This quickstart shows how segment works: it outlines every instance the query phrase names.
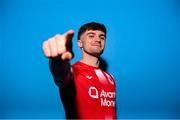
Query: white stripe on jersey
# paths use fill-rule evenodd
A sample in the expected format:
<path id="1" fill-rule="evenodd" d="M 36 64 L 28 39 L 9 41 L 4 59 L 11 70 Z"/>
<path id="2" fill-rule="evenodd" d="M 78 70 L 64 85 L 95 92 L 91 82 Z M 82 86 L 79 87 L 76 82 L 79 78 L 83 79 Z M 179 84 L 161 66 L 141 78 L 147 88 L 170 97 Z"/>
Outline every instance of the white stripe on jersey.
<path id="1" fill-rule="evenodd" d="M 108 84 L 106 78 L 100 69 L 96 69 L 95 72 L 100 82 L 104 84 Z"/>

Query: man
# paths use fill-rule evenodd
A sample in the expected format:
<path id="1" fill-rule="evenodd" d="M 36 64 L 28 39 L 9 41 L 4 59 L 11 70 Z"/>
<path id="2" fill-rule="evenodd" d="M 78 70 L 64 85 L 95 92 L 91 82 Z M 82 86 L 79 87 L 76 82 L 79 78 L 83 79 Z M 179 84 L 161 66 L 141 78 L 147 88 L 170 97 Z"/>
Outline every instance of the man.
<path id="1" fill-rule="evenodd" d="M 66 118 L 89 119 L 115 119 L 116 117 L 115 101 L 116 97 L 115 90 L 116 89 L 115 82 L 113 76 L 104 71 L 99 68 L 99 59 L 101 54 L 102 54 L 105 47 L 106 35 L 106 29 L 104 25 L 96 22 L 93 22 L 82 25 L 78 33 L 78 38 L 77 45 L 81 48 L 82 52 L 82 59 L 71 66 L 69 61 L 73 58 L 72 43 L 72 38 L 74 33 L 73 30 L 70 30 L 65 33 L 61 35 L 57 35 L 49 39 L 43 43 L 43 49 L 45 56 L 50 57 L 50 69 L 53 76 L 56 84 L 59 88 L 60 95 L 66 114 Z"/>

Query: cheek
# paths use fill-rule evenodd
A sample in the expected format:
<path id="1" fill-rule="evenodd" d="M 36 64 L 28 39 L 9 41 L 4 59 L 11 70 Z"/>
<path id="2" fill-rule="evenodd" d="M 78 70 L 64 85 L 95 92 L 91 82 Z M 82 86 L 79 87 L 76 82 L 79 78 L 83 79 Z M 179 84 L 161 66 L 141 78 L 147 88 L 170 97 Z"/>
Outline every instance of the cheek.
<path id="1" fill-rule="evenodd" d="M 93 42 L 89 40 L 86 40 L 84 43 L 85 46 L 90 46 Z"/>
<path id="2" fill-rule="evenodd" d="M 105 46 L 105 42 L 102 42 L 103 49 Z"/>
<path id="3" fill-rule="evenodd" d="M 82 45 L 83 48 L 88 48 L 89 47 L 89 43 L 86 41 L 87 42 L 83 42 Z"/>

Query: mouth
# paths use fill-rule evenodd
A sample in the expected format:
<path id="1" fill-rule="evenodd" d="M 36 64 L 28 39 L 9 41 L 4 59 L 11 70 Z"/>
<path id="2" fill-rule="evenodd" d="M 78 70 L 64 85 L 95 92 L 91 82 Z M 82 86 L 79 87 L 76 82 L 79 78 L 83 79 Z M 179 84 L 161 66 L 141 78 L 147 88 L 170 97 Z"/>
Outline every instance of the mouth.
<path id="1" fill-rule="evenodd" d="M 95 44 L 91 46 L 101 47 L 101 45 L 99 44 Z"/>

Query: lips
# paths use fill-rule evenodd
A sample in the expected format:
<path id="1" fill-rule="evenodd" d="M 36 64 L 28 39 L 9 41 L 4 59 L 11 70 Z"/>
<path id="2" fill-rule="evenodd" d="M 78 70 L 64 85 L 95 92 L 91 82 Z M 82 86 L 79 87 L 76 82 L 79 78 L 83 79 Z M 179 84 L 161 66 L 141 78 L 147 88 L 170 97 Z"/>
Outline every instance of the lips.
<path id="1" fill-rule="evenodd" d="M 102 47 L 101 46 L 100 44 L 94 44 L 92 46 Z"/>

